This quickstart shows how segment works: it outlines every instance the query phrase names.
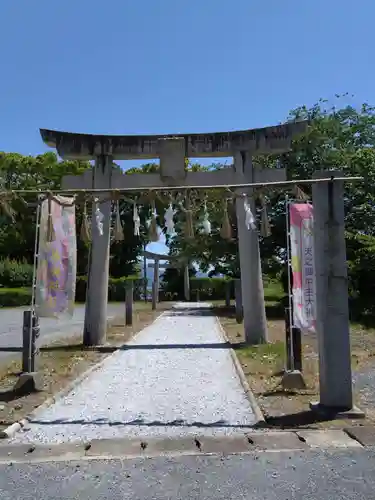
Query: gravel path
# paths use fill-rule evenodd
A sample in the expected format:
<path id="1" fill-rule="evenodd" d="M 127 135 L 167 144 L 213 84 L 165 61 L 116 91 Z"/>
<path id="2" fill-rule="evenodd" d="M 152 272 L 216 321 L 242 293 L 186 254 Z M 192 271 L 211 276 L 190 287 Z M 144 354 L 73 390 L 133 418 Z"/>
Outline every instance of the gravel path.
<path id="1" fill-rule="evenodd" d="M 247 428 L 255 424 L 255 416 L 238 378 L 228 349 L 225 345 L 216 318 L 198 310 L 188 310 L 185 304 L 178 304 L 174 310 L 163 313 L 153 324 L 143 330 L 123 349 L 108 357 L 102 365 L 70 393 L 47 409 L 41 410 L 30 425 L 30 429 L 16 435 L 14 441 L 21 442 L 31 442 L 57 443 L 104 438 L 145 436 L 160 437 L 196 435 L 227 435 L 239 432 L 246 432 Z M 208 305 L 200 303 L 189 305 L 196 307 Z"/>

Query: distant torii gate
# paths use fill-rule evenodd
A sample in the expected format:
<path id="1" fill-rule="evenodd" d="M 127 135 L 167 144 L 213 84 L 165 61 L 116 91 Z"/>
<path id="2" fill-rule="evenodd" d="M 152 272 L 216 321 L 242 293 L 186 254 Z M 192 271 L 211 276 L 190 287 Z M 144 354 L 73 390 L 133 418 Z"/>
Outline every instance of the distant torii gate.
<path id="1" fill-rule="evenodd" d="M 188 259 L 180 256 L 176 256 L 161 254 L 156 253 L 144 250 L 142 253 L 145 258 L 152 260 L 154 260 L 154 264 L 149 264 L 149 267 L 153 267 L 154 271 L 154 275 L 152 291 L 152 302 L 154 309 L 159 301 L 159 272 L 161 267 L 160 260 L 165 260 L 170 261 L 168 265 L 162 267 L 184 267 L 184 296 L 186 301 L 190 301 L 190 291 L 189 268 L 189 264 Z"/>
<path id="2" fill-rule="evenodd" d="M 292 137 L 305 131 L 308 122 L 295 122 L 258 129 L 218 133 L 151 136 L 120 136 L 80 134 L 41 129 L 41 137 L 47 145 L 56 149 L 61 158 L 79 160 L 95 160 L 95 166 L 80 176 L 65 176 L 62 181 L 62 189 L 84 190 L 99 189 L 110 191 L 118 189 L 134 191 L 175 188 L 179 189 L 221 187 L 231 186 L 241 193 L 251 194 L 253 188 L 242 188 L 244 184 L 286 181 L 286 169 L 262 169 L 253 167 L 252 156 L 264 154 L 279 154 L 290 150 Z M 259 343 L 267 340 L 267 329 L 258 237 L 256 231 L 247 231 L 242 199 L 236 199 L 245 336 L 248 343 Z M 94 221 L 92 229 L 92 246 L 85 315 L 84 340 L 86 344 L 104 344 L 106 339 L 111 201 L 101 203 L 101 211 L 104 215 L 103 234 L 99 233 Z M 185 166 L 185 157 L 223 157 L 234 156 L 234 165 L 217 171 L 187 172 Z M 126 175 L 121 170 L 111 168 L 114 160 L 148 159 L 160 158 L 160 173 Z M 103 191 L 97 195 L 99 199 L 106 195 Z M 254 201 L 250 200 L 253 210 Z"/>

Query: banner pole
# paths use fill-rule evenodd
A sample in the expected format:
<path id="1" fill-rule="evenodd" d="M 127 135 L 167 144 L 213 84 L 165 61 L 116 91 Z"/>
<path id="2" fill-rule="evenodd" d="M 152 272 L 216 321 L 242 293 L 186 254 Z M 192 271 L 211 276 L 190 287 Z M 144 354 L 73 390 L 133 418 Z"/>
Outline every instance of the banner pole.
<path id="1" fill-rule="evenodd" d="M 289 313 L 286 320 L 290 323 L 288 324 L 290 335 L 293 327 L 293 319 L 292 280 L 291 252 L 290 243 L 290 217 L 289 210 L 290 200 L 287 194 L 285 198 L 286 216 L 286 235 L 287 267 L 288 289 L 288 303 Z M 291 370 L 294 370 L 294 359 L 293 342 L 290 342 L 289 354 L 291 359 L 287 363 Z"/>

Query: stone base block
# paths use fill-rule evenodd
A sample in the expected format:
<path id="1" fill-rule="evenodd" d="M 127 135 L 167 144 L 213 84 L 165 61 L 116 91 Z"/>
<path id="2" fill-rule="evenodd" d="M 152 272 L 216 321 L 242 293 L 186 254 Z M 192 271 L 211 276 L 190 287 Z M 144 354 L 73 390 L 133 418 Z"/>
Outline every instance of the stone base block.
<path id="1" fill-rule="evenodd" d="M 285 371 L 282 378 L 281 383 L 283 389 L 287 389 L 291 390 L 295 389 L 300 390 L 307 388 L 302 374 L 299 370 L 293 370 L 291 371 Z"/>

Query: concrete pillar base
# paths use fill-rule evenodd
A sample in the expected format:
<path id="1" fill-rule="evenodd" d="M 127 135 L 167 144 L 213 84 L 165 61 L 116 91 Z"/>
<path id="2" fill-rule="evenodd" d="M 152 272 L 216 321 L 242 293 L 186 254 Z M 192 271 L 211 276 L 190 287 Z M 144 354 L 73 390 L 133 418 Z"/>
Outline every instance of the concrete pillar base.
<path id="1" fill-rule="evenodd" d="M 306 389 L 306 385 L 302 373 L 298 370 L 292 370 L 290 371 L 285 371 L 282 378 L 281 383 L 283 389 L 288 389 L 290 390 L 295 389 L 299 390 Z"/>
<path id="2" fill-rule="evenodd" d="M 335 407 L 331 407 L 324 405 L 319 402 L 311 402 L 310 407 L 311 411 L 322 417 L 333 419 L 354 419 L 365 418 L 365 413 L 354 405 L 351 409 Z"/>
<path id="3" fill-rule="evenodd" d="M 41 375 L 37 372 L 33 372 L 27 373 L 25 372 L 20 375 L 18 379 L 13 388 L 13 392 L 20 394 L 29 394 L 35 392 L 39 392 L 43 390 L 43 385 Z"/>

